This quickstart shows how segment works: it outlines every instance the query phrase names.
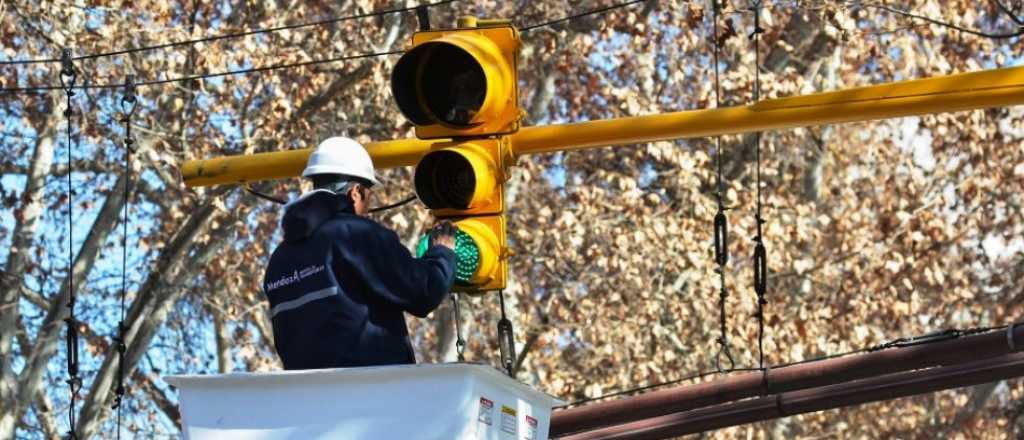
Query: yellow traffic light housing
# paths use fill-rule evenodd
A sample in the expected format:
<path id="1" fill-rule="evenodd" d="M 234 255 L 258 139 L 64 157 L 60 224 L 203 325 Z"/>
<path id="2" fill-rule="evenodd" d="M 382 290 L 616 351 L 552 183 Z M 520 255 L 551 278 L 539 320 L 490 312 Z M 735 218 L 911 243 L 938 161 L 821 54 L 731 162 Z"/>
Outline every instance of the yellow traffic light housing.
<path id="1" fill-rule="evenodd" d="M 504 185 L 512 159 L 507 139 L 480 139 L 464 142 L 436 142 L 430 152 L 423 156 L 416 168 L 414 177 L 415 189 L 419 199 L 430 209 L 436 218 L 450 220 L 458 229 L 455 245 L 456 261 L 456 291 L 478 292 L 502 289 L 507 285 L 507 240 L 504 215 Z M 426 236 L 420 242 L 418 254 L 427 250 Z"/>
<path id="2" fill-rule="evenodd" d="M 430 152 L 424 155 L 416 167 L 414 177 L 415 190 L 420 200 L 439 218 L 502 213 L 504 209 L 504 183 L 507 179 L 507 170 L 512 160 L 511 152 L 506 139 L 481 139 L 460 143 L 450 142 L 435 143 Z"/>
<path id="3" fill-rule="evenodd" d="M 517 57 L 520 41 L 518 30 L 506 21 L 463 19 L 457 29 L 418 32 L 414 34 L 412 47 L 398 60 L 392 73 L 391 83 L 393 95 L 402 114 L 415 125 L 417 138 L 424 139 L 489 136 L 515 133 L 519 128 L 520 112 L 517 100 Z"/>
<path id="4" fill-rule="evenodd" d="M 477 269 L 465 285 L 456 285 L 456 290 L 473 292 L 477 291 L 482 292 L 502 289 L 506 287 L 508 250 L 504 216 L 500 215 L 493 216 L 472 217 L 454 221 L 454 225 L 469 236 L 476 245 L 479 253 L 479 263 Z"/>

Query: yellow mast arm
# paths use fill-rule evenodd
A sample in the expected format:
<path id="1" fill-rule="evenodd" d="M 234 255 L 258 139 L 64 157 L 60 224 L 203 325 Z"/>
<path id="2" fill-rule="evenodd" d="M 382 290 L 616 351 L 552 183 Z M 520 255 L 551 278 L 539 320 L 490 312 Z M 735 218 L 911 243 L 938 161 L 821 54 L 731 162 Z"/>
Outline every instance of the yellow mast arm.
<path id="1" fill-rule="evenodd" d="M 884 84 L 808 95 L 767 100 L 751 105 L 670 113 L 524 128 L 508 137 L 514 155 L 562 151 L 663 140 L 704 137 L 850 122 L 1008 106 L 1024 104 L 1024 66 Z M 295 177 L 300 175 L 311 149 L 285 151 L 188 161 L 181 168 L 182 176 L 187 186 L 191 187 Z M 378 169 L 414 165 L 437 141 L 405 139 L 369 143 L 367 147 Z"/>

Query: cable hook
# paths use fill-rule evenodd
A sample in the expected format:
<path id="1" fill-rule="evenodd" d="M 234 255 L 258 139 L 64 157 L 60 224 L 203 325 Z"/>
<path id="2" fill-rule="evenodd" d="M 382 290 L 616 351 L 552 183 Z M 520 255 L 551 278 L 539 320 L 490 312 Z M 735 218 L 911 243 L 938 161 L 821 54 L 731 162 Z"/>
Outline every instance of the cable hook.
<path id="1" fill-rule="evenodd" d="M 462 336 L 461 323 L 461 319 L 458 295 L 453 292 L 449 295 L 452 303 L 453 319 L 455 324 L 456 336 L 456 350 L 458 362 L 465 362 L 464 353 L 466 343 Z"/>
<path id="2" fill-rule="evenodd" d="M 74 91 L 72 90 L 75 86 L 77 79 L 77 74 L 73 64 L 73 60 L 71 54 L 72 52 L 70 48 L 62 49 L 61 63 L 62 67 L 60 73 L 60 78 L 62 89 L 71 96 L 74 96 Z"/>

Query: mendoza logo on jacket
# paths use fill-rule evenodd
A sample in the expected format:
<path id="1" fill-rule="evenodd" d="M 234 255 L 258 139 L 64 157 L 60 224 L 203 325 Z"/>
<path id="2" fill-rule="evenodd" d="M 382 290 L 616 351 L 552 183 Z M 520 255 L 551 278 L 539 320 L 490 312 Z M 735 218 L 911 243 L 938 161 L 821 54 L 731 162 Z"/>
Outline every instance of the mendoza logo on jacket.
<path id="1" fill-rule="evenodd" d="M 295 271 L 290 275 L 286 275 L 274 281 L 266 283 L 265 290 L 268 294 L 273 290 L 296 283 L 308 277 L 319 273 L 325 270 L 325 265 L 314 265 Z"/>

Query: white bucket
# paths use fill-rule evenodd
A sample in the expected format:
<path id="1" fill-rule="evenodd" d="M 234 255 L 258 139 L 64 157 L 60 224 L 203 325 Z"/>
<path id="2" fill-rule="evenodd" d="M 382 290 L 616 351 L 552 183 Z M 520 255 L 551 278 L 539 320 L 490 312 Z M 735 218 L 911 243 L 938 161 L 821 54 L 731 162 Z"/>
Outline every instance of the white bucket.
<path id="1" fill-rule="evenodd" d="M 167 376 L 164 380 L 179 389 L 184 438 L 189 440 L 272 439 L 311 439 L 538 440 L 547 439 L 552 407 L 562 404 L 559 400 L 521 384 L 489 366 L 470 364 L 420 364 L 397 366 L 193 376 Z"/>

